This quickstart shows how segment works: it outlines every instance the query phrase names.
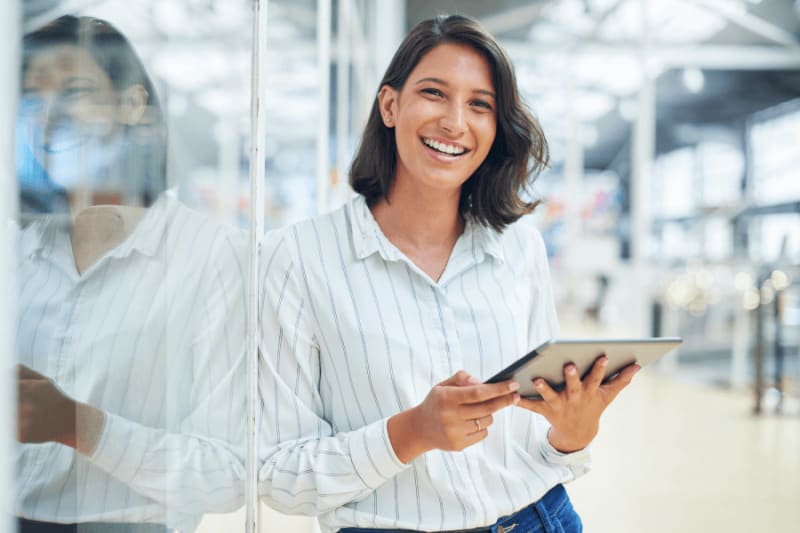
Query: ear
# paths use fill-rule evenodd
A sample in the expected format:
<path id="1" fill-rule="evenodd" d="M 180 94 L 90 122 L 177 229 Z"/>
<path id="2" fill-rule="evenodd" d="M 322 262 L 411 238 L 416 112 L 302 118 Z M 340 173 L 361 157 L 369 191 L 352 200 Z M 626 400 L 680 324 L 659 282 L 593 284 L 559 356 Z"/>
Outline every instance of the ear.
<path id="1" fill-rule="evenodd" d="M 378 95 L 379 109 L 383 123 L 387 128 L 391 128 L 395 127 L 397 112 L 397 103 L 400 93 L 388 85 L 382 86 Z"/>
<path id="2" fill-rule="evenodd" d="M 129 87 L 122 92 L 120 96 L 120 101 L 118 119 L 122 124 L 133 126 L 140 122 L 146 111 L 149 96 L 145 88 L 140 84 L 136 84 Z"/>

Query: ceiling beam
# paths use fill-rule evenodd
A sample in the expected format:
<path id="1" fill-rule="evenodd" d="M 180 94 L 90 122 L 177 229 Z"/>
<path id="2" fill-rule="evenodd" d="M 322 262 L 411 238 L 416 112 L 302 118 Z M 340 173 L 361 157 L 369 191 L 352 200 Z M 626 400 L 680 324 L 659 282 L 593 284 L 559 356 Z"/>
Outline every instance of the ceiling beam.
<path id="1" fill-rule="evenodd" d="M 529 26 L 539 19 L 542 12 L 553 0 L 545 0 L 511 8 L 488 16 L 481 17 L 481 23 L 491 34 L 498 35 Z"/>
<path id="2" fill-rule="evenodd" d="M 692 67 L 715 70 L 800 70 L 800 51 L 777 46 L 709 45 L 665 45 L 653 44 L 648 50 L 647 58 L 663 68 L 677 68 Z M 535 44 L 521 40 L 513 41 L 505 40 L 502 42 L 513 58 L 518 60 L 525 57 L 540 58 L 549 55 L 574 55 L 584 53 L 614 56 L 630 54 L 639 57 L 640 44 L 636 42 L 624 43 L 615 43 L 591 42 L 585 43 L 576 51 L 562 45 L 550 46 Z"/>
<path id="3" fill-rule="evenodd" d="M 794 34 L 745 10 L 738 10 L 728 3 L 710 0 L 688 0 L 694 5 L 710 13 L 724 17 L 727 21 L 740 27 L 754 34 L 780 45 L 790 48 L 800 50 L 800 42 Z"/>

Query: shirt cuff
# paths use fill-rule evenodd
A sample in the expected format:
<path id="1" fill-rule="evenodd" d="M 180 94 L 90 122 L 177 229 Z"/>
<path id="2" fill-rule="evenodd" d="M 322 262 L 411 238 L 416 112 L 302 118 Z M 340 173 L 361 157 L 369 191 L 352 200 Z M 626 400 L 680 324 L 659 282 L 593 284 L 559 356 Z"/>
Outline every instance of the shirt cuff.
<path id="1" fill-rule="evenodd" d="M 583 475 L 591 470 L 591 445 L 583 449 L 574 452 L 566 453 L 558 451 L 550 444 L 549 440 L 545 437 L 540 444 L 540 452 L 543 458 L 549 463 L 566 467 L 570 470 L 575 478 Z"/>
<path id="2" fill-rule="evenodd" d="M 142 431 L 140 427 L 116 415 L 105 412 L 105 425 L 92 454 L 87 457 L 93 464 L 124 482 L 133 480 L 143 461 L 148 445 L 149 436 L 147 431 Z"/>
<path id="3" fill-rule="evenodd" d="M 388 418 L 373 423 L 365 427 L 360 431 L 353 434 L 349 442 L 350 454 L 355 470 L 364 484 L 371 489 L 375 489 L 410 466 L 401 462 L 396 455 L 389 439 L 387 426 Z"/>

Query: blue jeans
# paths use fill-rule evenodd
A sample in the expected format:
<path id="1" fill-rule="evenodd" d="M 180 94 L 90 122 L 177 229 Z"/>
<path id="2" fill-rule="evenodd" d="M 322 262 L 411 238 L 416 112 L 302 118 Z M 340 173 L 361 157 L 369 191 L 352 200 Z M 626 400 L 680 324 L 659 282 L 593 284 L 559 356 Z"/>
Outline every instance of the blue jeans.
<path id="1" fill-rule="evenodd" d="M 557 485 L 538 501 L 524 508 L 509 516 L 501 517 L 495 524 L 482 528 L 478 528 L 464 531 L 471 533 L 579 533 L 583 531 L 581 519 L 575 511 L 563 486 Z M 350 528 L 340 529 L 339 533 L 415 533 L 411 530 L 388 529 Z M 453 531 L 445 533 L 457 533 Z"/>

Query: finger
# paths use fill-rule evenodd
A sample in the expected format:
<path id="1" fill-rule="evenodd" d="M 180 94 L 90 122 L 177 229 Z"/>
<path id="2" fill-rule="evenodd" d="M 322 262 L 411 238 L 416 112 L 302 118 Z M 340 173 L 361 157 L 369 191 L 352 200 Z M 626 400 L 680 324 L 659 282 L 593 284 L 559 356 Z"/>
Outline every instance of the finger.
<path id="1" fill-rule="evenodd" d="M 17 370 L 18 379 L 47 379 L 46 377 L 30 368 L 22 364 L 16 364 Z"/>
<path id="2" fill-rule="evenodd" d="M 599 388 L 604 392 L 609 403 L 626 387 L 631 383 L 633 376 L 642 369 L 639 365 L 634 363 L 626 367 L 613 378 Z"/>
<path id="3" fill-rule="evenodd" d="M 579 397 L 582 391 L 582 384 L 576 366 L 571 363 L 564 366 L 564 373 L 566 385 L 566 389 L 568 397 Z"/>
<path id="4" fill-rule="evenodd" d="M 604 378 L 606 369 L 609 361 L 605 355 L 602 355 L 596 359 L 590 372 L 584 380 L 584 389 L 592 391 L 596 389 L 601 385 Z"/>
<path id="5" fill-rule="evenodd" d="M 552 409 L 550 405 L 543 400 L 534 400 L 526 398 L 521 398 L 520 402 L 517 404 L 518 406 L 546 417 L 552 414 Z"/>
<path id="6" fill-rule="evenodd" d="M 470 404 L 463 406 L 461 413 L 464 419 L 467 420 L 484 417 L 492 414 L 502 409 L 515 404 L 519 402 L 520 398 L 519 394 L 515 392 L 513 393 L 508 393 L 502 396 L 476 404 Z"/>
<path id="7" fill-rule="evenodd" d="M 544 401 L 552 406 L 558 402 L 560 398 L 558 393 L 542 378 L 536 378 L 533 382 L 535 391 L 541 396 L 543 401 Z"/>
<path id="8" fill-rule="evenodd" d="M 519 389 L 519 383 L 509 380 L 497 383 L 476 385 L 462 388 L 454 393 L 458 402 L 462 404 L 473 404 L 480 403 L 515 392 Z"/>
<path id="9" fill-rule="evenodd" d="M 474 418 L 474 419 L 467 420 L 464 422 L 465 432 L 468 435 L 472 435 L 479 432 L 488 430 L 488 428 L 492 425 L 494 420 L 493 416 L 489 415 L 487 416 Z"/>
<path id="10" fill-rule="evenodd" d="M 462 449 L 463 449 L 478 443 L 483 440 L 488 436 L 488 429 L 480 429 L 482 430 L 465 436 L 465 443 Z"/>
<path id="11" fill-rule="evenodd" d="M 458 386 L 477 385 L 481 383 L 480 379 L 479 379 L 474 376 L 463 370 L 460 370 L 454 374 L 454 375 L 443 381 L 438 385 L 447 386 Z"/>

